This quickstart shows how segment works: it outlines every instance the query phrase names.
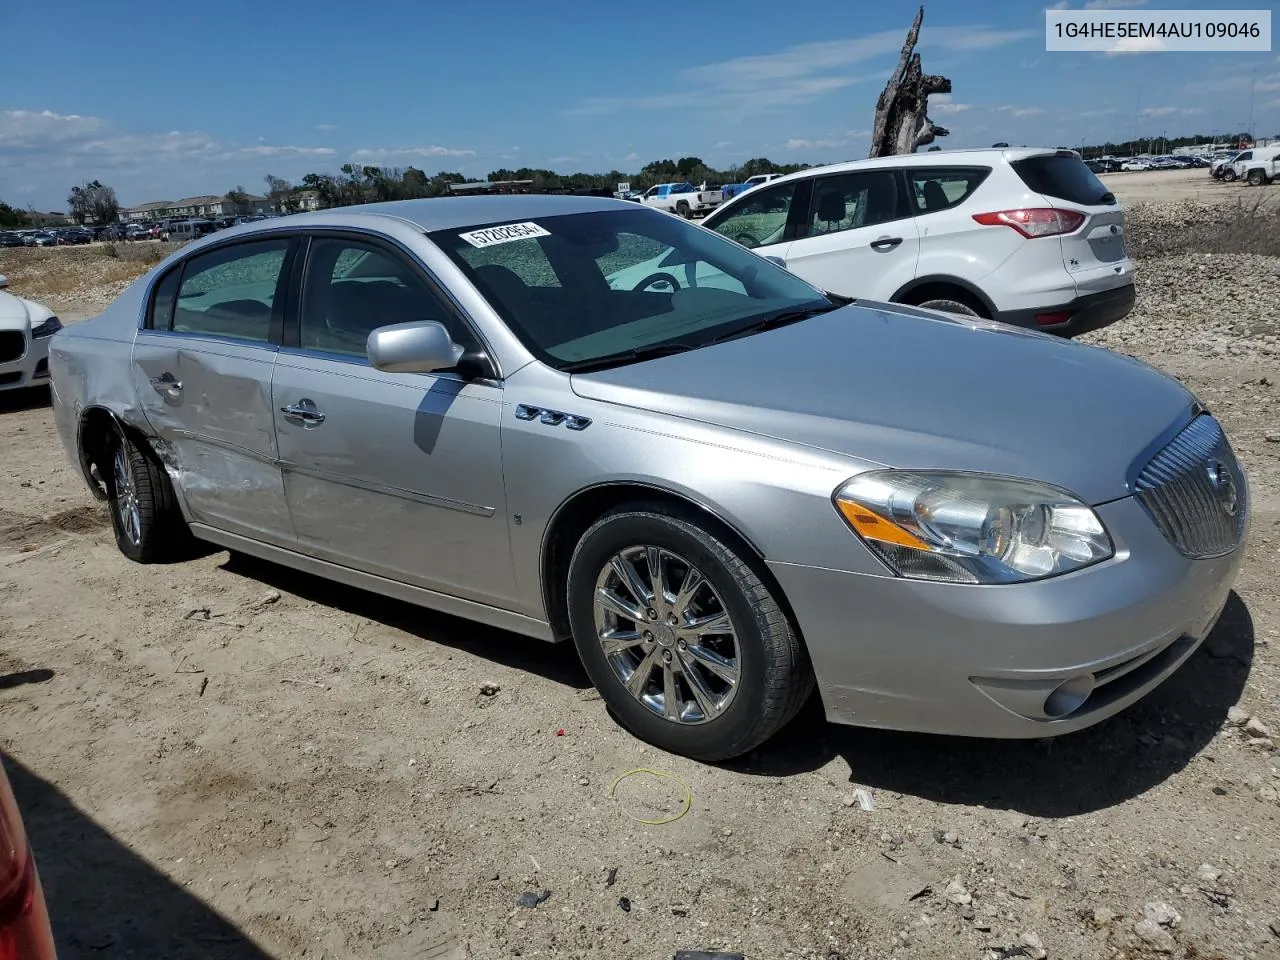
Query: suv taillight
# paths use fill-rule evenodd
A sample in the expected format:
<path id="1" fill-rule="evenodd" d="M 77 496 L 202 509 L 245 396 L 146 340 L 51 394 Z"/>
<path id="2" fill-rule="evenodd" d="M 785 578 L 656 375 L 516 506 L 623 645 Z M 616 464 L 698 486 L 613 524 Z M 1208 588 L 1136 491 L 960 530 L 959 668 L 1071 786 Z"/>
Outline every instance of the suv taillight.
<path id="1" fill-rule="evenodd" d="M 6 778 L 0 771 L 0 960 L 57 960 L 43 894 L 17 806 Z"/>
<path id="2" fill-rule="evenodd" d="M 1081 226 L 1086 216 L 1075 211 L 1052 208 L 1027 208 L 978 214 L 973 215 L 973 219 L 980 224 L 996 226 L 1001 225 L 1010 227 L 1026 238 L 1036 238 L 1061 235 L 1073 232 Z"/>

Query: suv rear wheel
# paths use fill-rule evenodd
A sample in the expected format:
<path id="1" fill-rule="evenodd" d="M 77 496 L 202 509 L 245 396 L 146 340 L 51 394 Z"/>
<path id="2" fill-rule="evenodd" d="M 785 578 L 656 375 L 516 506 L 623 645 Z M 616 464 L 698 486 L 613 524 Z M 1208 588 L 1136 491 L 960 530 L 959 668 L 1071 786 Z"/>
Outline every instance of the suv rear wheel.
<path id="1" fill-rule="evenodd" d="M 976 317 L 981 315 L 969 305 L 956 300 L 941 298 L 934 298 L 917 304 L 920 308 Z"/>

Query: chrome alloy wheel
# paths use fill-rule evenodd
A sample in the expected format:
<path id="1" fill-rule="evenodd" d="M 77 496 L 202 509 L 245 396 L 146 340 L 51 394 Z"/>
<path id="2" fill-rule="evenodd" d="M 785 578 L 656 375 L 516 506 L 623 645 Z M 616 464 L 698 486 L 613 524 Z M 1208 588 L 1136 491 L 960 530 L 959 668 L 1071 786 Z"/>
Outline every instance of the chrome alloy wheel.
<path id="1" fill-rule="evenodd" d="M 736 693 L 740 675 L 738 640 L 730 615 L 718 592 L 696 567 L 673 551 L 654 546 L 633 546 L 614 555 L 597 576 L 594 601 L 594 625 L 608 663 L 633 697 L 655 714 L 676 723 L 697 725 L 722 715 Z"/>
<path id="2" fill-rule="evenodd" d="M 141 518 L 137 494 L 132 481 L 127 458 L 122 444 L 116 451 L 113 460 L 113 477 L 116 508 L 122 529 L 130 542 L 136 546 L 141 543 Z"/>

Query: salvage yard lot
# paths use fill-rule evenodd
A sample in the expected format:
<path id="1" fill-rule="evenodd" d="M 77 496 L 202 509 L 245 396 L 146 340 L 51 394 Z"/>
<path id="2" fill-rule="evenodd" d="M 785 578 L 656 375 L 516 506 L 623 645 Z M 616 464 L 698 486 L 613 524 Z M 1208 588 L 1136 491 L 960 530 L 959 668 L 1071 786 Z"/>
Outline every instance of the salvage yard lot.
<path id="1" fill-rule="evenodd" d="M 1220 415 L 1251 477 L 1254 515 L 1245 569 L 1218 629 L 1187 666 L 1146 700 L 1103 726 L 1052 742 L 970 741 L 827 727 L 814 709 L 745 762 L 711 768 L 646 747 L 614 726 L 567 645 L 552 647 L 217 551 L 179 565 L 134 566 L 117 553 L 106 516 L 65 460 L 45 397 L 0 395 L 0 741 L 38 854 L 62 958 L 326 958 L 599 957 L 665 960 L 682 948 L 737 950 L 751 958 L 975 958 L 1024 942 L 1029 956 L 1096 958 L 1153 956 L 1270 958 L 1280 955 L 1280 757 L 1265 727 L 1280 735 L 1280 257 L 1212 252 L 1209 226 L 1265 191 L 1219 184 L 1196 172 L 1115 175 L 1106 179 L 1127 206 L 1139 269 L 1139 303 L 1132 317 L 1088 339 L 1154 363 L 1192 387 Z M 104 257 L 93 248 L 0 251 L 15 292 L 46 299 L 69 321 L 100 308 L 146 261 Z M 637 823 L 679 812 L 679 787 L 635 776 L 609 791 L 616 777 L 638 766 L 676 774 L 693 792 L 690 812 L 666 826 Z M 551 893 L 533 909 L 516 906 L 521 893 Z M 1146 905 L 1167 924 L 1142 924 Z"/>

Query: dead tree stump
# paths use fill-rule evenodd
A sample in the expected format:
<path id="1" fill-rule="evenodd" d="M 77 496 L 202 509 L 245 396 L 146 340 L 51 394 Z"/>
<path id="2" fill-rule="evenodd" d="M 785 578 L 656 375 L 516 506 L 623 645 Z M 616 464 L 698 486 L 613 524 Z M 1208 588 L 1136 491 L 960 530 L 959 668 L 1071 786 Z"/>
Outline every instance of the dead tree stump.
<path id="1" fill-rule="evenodd" d="M 950 93 L 953 87 L 949 78 L 922 74 L 920 54 L 914 52 L 923 18 L 924 7 L 921 6 L 907 35 L 897 67 L 878 99 L 869 154 L 870 158 L 914 153 L 918 147 L 932 143 L 936 138 L 949 135 L 948 129 L 933 124 L 927 115 L 927 99 L 930 94 Z"/>

